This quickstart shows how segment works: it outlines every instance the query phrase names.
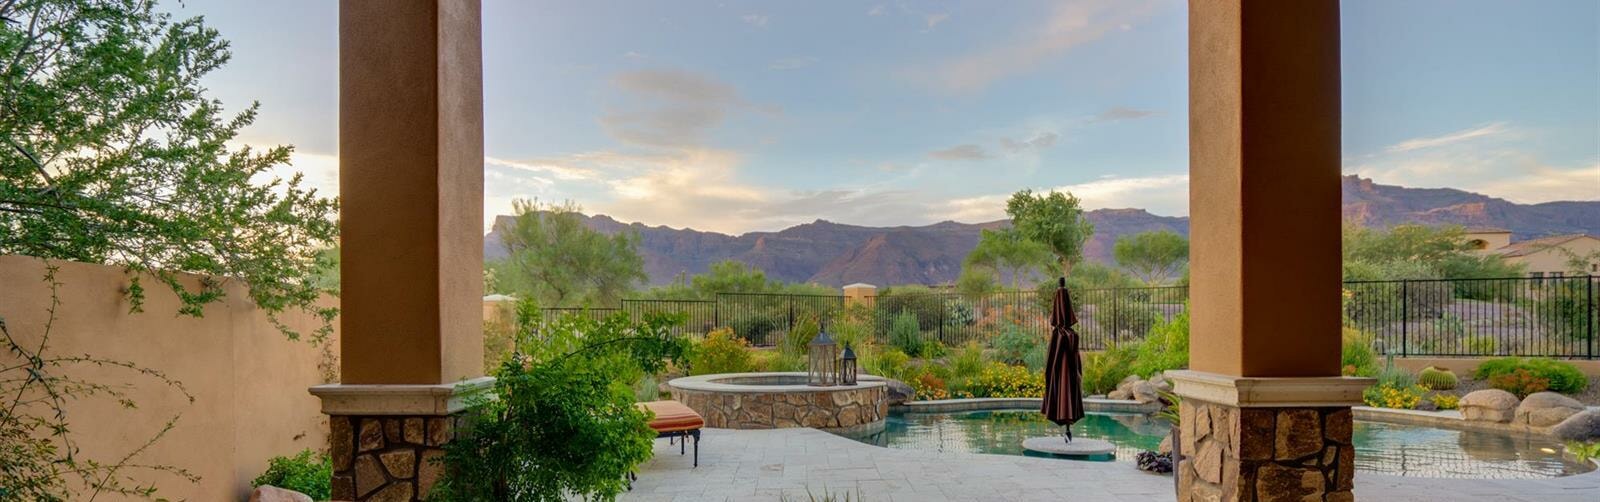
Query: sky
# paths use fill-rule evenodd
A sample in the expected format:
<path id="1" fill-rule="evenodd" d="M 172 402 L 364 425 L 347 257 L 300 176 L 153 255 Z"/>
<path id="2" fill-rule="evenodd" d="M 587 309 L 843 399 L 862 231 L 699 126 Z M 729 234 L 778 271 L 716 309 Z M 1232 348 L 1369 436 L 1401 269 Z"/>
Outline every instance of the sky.
<path id="1" fill-rule="evenodd" d="M 1072 191 L 1088 208 L 1140 208 L 1171 217 L 1187 214 L 1187 3 L 1180 0 L 699 2 L 483 0 L 486 219 L 511 212 L 511 200 L 568 201 L 624 221 L 734 233 L 778 229 L 819 219 L 859 225 L 915 225 L 947 220 L 976 222 L 1002 219 L 1004 198 L 1022 188 Z M 1592 0 L 1344 0 L 1342 10 L 1344 171 L 1390 185 L 1461 188 L 1522 203 L 1600 199 L 1600 3 Z M 337 190 L 337 2 L 322 0 L 188 0 L 165 7 L 180 16 L 200 15 L 232 42 L 233 60 L 204 80 L 212 96 L 234 110 L 258 100 L 261 116 L 238 140 L 239 144 L 295 146 L 294 164 L 281 168 L 330 193 Z"/>

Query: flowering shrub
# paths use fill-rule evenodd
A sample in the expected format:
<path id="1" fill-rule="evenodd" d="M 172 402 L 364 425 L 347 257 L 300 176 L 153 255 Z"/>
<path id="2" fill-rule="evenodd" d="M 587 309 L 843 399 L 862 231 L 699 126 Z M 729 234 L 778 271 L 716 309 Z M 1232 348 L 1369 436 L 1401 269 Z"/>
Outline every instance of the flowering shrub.
<path id="1" fill-rule="evenodd" d="M 732 328 L 718 328 L 707 334 L 704 340 L 694 348 L 689 359 L 690 373 L 694 375 L 725 373 L 740 373 L 753 371 L 755 367 L 747 341 L 735 336 Z"/>
<path id="2" fill-rule="evenodd" d="M 971 382 L 969 390 L 976 396 L 985 397 L 1013 398 L 1018 397 L 1043 397 L 1045 384 L 1042 373 L 1033 372 L 1022 366 L 1016 366 L 1000 363 L 992 363 L 983 370 L 975 380 Z"/>
<path id="3" fill-rule="evenodd" d="M 1550 389 L 1550 379 L 1538 376 L 1526 369 L 1518 368 L 1509 373 L 1495 375 L 1489 378 L 1489 383 L 1491 387 L 1509 392 L 1515 395 L 1520 399 L 1532 394 Z"/>
<path id="4" fill-rule="evenodd" d="M 915 400 L 940 400 L 950 398 L 949 393 L 946 388 L 946 384 L 944 380 L 930 373 L 924 373 L 914 379 L 910 383 L 915 392 Z"/>
<path id="5" fill-rule="evenodd" d="M 1382 383 L 1368 388 L 1363 393 L 1363 400 L 1368 406 L 1382 408 L 1405 409 L 1414 409 L 1421 400 L 1426 391 L 1423 387 L 1416 385 L 1398 386 L 1388 383 Z"/>
<path id="6" fill-rule="evenodd" d="M 1459 396 L 1447 393 L 1439 393 L 1430 397 L 1430 400 L 1437 410 L 1451 410 L 1458 409 L 1459 405 Z"/>
<path id="7" fill-rule="evenodd" d="M 1514 374 L 1518 371 L 1523 371 L 1534 377 L 1545 380 L 1546 390 L 1567 394 L 1574 394 L 1584 391 L 1588 384 L 1588 378 L 1572 364 L 1547 358 L 1533 358 L 1506 357 L 1488 360 L 1479 365 L 1474 372 L 1474 378 L 1493 382 L 1495 377 Z"/>

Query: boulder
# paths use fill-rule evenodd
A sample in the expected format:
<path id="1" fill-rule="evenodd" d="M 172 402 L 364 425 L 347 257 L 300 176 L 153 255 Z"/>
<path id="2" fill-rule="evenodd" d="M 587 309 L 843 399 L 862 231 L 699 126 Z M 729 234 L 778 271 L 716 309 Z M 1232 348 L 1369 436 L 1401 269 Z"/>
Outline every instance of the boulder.
<path id="1" fill-rule="evenodd" d="M 1556 436 L 1564 441 L 1591 442 L 1600 441 L 1600 409 L 1589 409 L 1569 417 L 1555 426 L 1551 431 Z"/>
<path id="2" fill-rule="evenodd" d="M 1157 373 L 1148 380 L 1151 384 L 1155 386 L 1158 391 L 1163 392 L 1172 392 L 1173 388 L 1173 384 L 1165 378 L 1163 373 Z"/>
<path id="3" fill-rule="evenodd" d="M 1107 396 L 1108 399 L 1117 400 L 1128 400 L 1132 397 L 1129 392 L 1122 390 L 1117 390 L 1110 392 Z"/>
<path id="4" fill-rule="evenodd" d="M 1157 453 L 1162 454 L 1168 454 L 1172 453 L 1173 436 L 1169 433 L 1163 438 L 1158 447 Z"/>
<path id="5" fill-rule="evenodd" d="M 314 502 L 312 498 L 305 494 L 291 490 L 276 487 L 268 485 L 264 485 L 258 487 L 253 490 L 249 498 L 249 502 Z"/>
<path id="6" fill-rule="evenodd" d="M 1147 403 L 1159 401 L 1160 397 L 1157 391 L 1155 385 L 1148 381 L 1142 381 L 1134 384 L 1129 388 L 1130 398 L 1139 403 Z"/>
<path id="7" fill-rule="evenodd" d="M 1513 394 L 1499 389 L 1485 389 L 1469 393 L 1460 399 L 1459 406 L 1462 417 L 1469 421 L 1482 421 L 1503 423 L 1512 421 L 1519 401 Z"/>
<path id="8" fill-rule="evenodd" d="M 1120 381 L 1117 386 L 1117 390 L 1129 391 L 1132 385 L 1141 381 L 1142 379 L 1137 375 L 1129 375 Z"/>
<path id="9" fill-rule="evenodd" d="M 889 405 L 901 405 L 913 399 L 915 391 L 912 387 L 905 383 L 897 380 L 884 378 L 887 388 L 887 396 L 886 403 Z"/>
<path id="10" fill-rule="evenodd" d="M 1537 427 L 1549 427 L 1560 423 L 1568 418 L 1585 410 L 1585 406 L 1575 399 L 1553 392 L 1539 392 L 1530 395 L 1521 401 L 1514 412 L 1514 423 Z"/>

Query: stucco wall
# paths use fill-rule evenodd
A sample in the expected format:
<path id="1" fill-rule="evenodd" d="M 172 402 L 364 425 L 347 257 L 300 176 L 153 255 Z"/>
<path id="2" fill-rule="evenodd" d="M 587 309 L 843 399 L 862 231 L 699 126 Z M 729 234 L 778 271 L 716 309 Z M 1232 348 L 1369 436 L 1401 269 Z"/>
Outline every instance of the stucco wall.
<path id="1" fill-rule="evenodd" d="M 123 292 L 130 281 L 120 268 L 55 261 L 61 306 L 49 341 L 49 353 L 123 360 L 163 372 L 182 383 L 194 398 L 193 403 L 159 382 L 121 370 L 72 366 L 71 375 L 101 383 L 135 385 L 128 393 L 139 407 L 125 410 L 115 400 L 100 398 L 79 399 L 67 407 L 74 438 L 84 457 L 112 461 L 139 447 L 162 428 L 172 416 L 181 414 L 174 428 L 148 450 L 139 463 L 170 465 L 186 469 L 202 479 L 195 485 L 168 474 L 140 474 L 138 479 L 156 483 L 165 498 L 209 501 L 242 500 L 247 494 L 249 481 L 265 469 L 267 458 L 307 449 L 325 449 L 327 422 L 307 388 L 324 380 L 319 364 L 326 361 L 319 346 L 285 339 L 249 301 L 243 286 L 230 282 L 225 300 L 208 306 L 201 318 L 177 316 L 178 298 L 152 278 L 143 281 L 147 295 L 143 313 L 130 313 Z M 0 256 L 0 313 L 14 336 L 36 343 L 42 333 L 50 298 L 43 261 L 32 257 Z M 280 318 L 298 331 L 309 333 L 316 324 L 308 315 L 292 314 Z M 15 355 L 0 353 L 0 366 L 15 362 Z"/>
<path id="2" fill-rule="evenodd" d="M 1581 257 L 1593 257 L 1596 253 L 1600 253 L 1600 239 L 1589 237 L 1581 237 L 1560 245 L 1566 252 L 1556 249 L 1547 249 L 1537 250 L 1523 256 L 1506 258 L 1510 262 L 1524 265 L 1526 273 L 1543 273 L 1547 275 L 1553 272 L 1560 272 L 1564 274 L 1572 274 L 1570 261 L 1572 257 L 1568 253 Z M 1588 267 L 1595 276 L 1600 274 L 1591 269 L 1600 264 L 1600 262 L 1591 260 Z"/>

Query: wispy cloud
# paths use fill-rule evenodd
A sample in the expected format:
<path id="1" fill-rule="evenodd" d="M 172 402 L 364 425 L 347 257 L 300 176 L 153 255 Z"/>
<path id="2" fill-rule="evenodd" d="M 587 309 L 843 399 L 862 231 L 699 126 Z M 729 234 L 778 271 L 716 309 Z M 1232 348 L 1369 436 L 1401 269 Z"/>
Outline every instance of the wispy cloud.
<path id="1" fill-rule="evenodd" d="M 768 69 L 781 71 L 798 69 L 810 66 L 818 62 L 817 58 L 809 56 L 798 56 L 794 57 L 781 58 L 773 61 L 768 65 Z"/>
<path id="2" fill-rule="evenodd" d="M 1036 134 L 1028 139 L 1022 140 L 1014 140 L 1010 138 L 1001 138 L 1000 142 L 1001 148 L 1010 153 L 1014 154 L 1039 151 L 1050 148 L 1056 144 L 1060 136 L 1054 132 L 1046 131 Z"/>
<path id="3" fill-rule="evenodd" d="M 866 13 L 867 16 L 880 16 L 886 14 L 887 10 L 885 5 L 879 4 L 880 5 L 875 5 L 869 9 Z"/>
<path id="4" fill-rule="evenodd" d="M 924 20 L 926 27 L 926 31 L 931 31 L 939 25 L 945 22 L 950 18 L 950 14 L 946 13 L 930 13 L 924 15 Z"/>
<path id="5" fill-rule="evenodd" d="M 1080 46 L 1100 39 L 1113 31 L 1124 30 L 1153 13 L 1159 5 L 1153 0 L 1089 0 L 1085 1 L 1060 3 L 1039 25 L 1019 29 L 1017 35 L 1000 43 L 958 56 L 929 69 L 913 70 L 911 75 L 918 80 L 930 80 L 941 90 L 958 93 L 978 91 L 995 81 L 1035 70 L 1045 62 Z"/>
<path id="6" fill-rule="evenodd" d="M 1439 136 L 1415 138 L 1398 143 L 1389 147 L 1386 151 L 1396 153 L 1439 147 L 1459 143 L 1473 139 L 1506 134 L 1509 130 L 1504 122 L 1495 122 Z"/>
<path id="7" fill-rule="evenodd" d="M 1155 115 L 1154 111 L 1118 106 L 1107 109 L 1096 115 L 1089 121 L 1094 122 L 1108 122 L 1146 118 Z"/>
<path id="8" fill-rule="evenodd" d="M 980 146 L 975 144 L 962 144 L 947 148 L 933 151 L 927 154 L 928 157 L 936 160 L 947 160 L 962 161 L 981 160 L 991 158 L 990 154 Z"/>
<path id="9" fill-rule="evenodd" d="M 1079 198 L 1083 207 L 1087 209 L 1120 208 L 1142 208 L 1156 214 L 1169 215 L 1188 215 L 1188 174 L 1169 174 L 1143 177 L 1109 177 L 1083 183 L 1058 186 L 1043 189 L 1070 193 Z M 952 199 L 940 210 L 947 218 L 959 221 L 990 221 L 1003 218 L 1005 203 L 1010 194 L 994 194 L 990 195 Z"/>
<path id="10" fill-rule="evenodd" d="M 770 114 L 782 113 L 780 108 L 750 103 L 732 86 L 702 75 L 674 70 L 642 70 L 620 73 L 612 79 L 612 86 L 620 92 L 620 102 L 598 120 L 604 130 L 614 138 L 634 145 L 668 147 L 703 145 L 706 132 L 722 123 L 729 114 L 737 110 L 747 110 Z"/>
<path id="11" fill-rule="evenodd" d="M 760 28 L 766 28 L 770 19 L 769 15 L 759 14 L 747 14 L 742 16 L 741 15 L 741 20 L 747 24 Z"/>

